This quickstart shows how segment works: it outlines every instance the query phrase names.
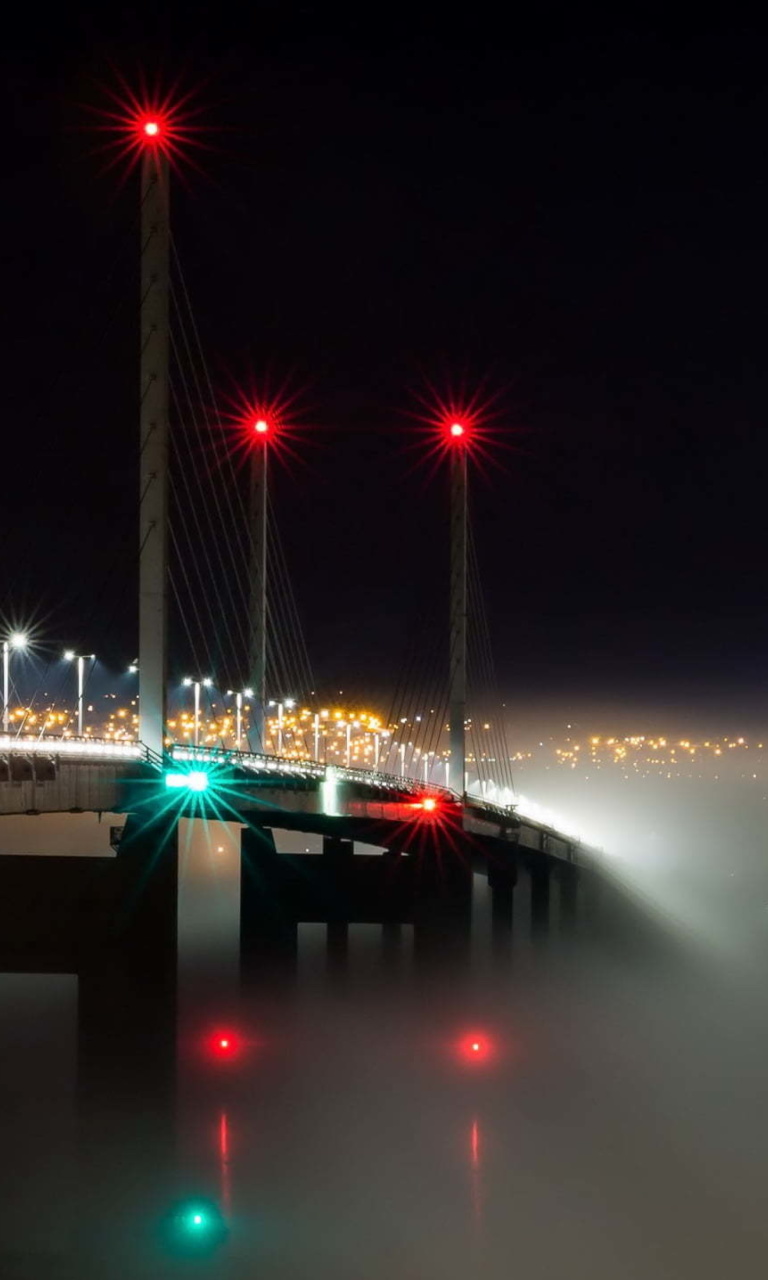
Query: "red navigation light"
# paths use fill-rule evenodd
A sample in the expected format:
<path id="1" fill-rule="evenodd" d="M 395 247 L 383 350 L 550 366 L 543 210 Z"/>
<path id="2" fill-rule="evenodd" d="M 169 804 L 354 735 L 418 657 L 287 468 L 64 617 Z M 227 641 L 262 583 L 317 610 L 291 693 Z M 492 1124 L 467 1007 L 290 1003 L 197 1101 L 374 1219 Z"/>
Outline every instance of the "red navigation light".
<path id="1" fill-rule="evenodd" d="M 450 434 L 454 439 L 458 439 L 462 437 L 466 434 L 466 428 L 461 422 L 453 422 L 449 428 Z"/>
<path id="2" fill-rule="evenodd" d="M 144 134 L 149 138 L 154 139 L 160 134 L 160 124 L 155 120 L 149 120 L 144 123 L 143 128 Z"/>
<path id="3" fill-rule="evenodd" d="M 253 424 L 253 429 L 256 434 L 265 435 L 269 432 L 269 422 L 263 418 L 257 418 Z"/>

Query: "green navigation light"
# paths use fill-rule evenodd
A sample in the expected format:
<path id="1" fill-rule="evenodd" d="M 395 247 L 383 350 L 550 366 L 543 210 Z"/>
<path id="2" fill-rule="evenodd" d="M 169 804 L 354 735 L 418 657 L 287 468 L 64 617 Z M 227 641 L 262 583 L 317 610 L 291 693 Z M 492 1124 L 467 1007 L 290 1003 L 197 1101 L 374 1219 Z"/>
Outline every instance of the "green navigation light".
<path id="1" fill-rule="evenodd" d="M 209 774 L 199 770 L 193 770 L 188 772 L 166 772 L 165 777 L 165 786 L 170 789 L 187 790 L 199 793 L 207 790 L 209 785 Z"/>

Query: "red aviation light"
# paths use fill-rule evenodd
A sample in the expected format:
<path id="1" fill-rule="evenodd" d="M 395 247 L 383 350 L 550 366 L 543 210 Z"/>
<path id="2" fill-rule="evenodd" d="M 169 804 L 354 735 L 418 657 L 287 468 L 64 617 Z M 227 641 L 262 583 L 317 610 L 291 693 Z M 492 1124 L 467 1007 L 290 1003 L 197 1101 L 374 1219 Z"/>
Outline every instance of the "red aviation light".
<path id="1" fill-rule="evenodd" d="M 450 436 L 457 441 L 466 435 L 466 428 L 463 423 L 456 421 L 450 424 L 449 429 Z"/>
<path id="2" fill-rule="evenodd" d="M 143 125 L 143 132 L 148 139 L 156 139 L 160 133 L 160 123 L 155 119 L 146 121 Z"/>
<path id="3" fill-rule="evenodd" d="M 266 436 L 270 431 L 270 424 L 268 420 L 260 417 L 253 422 L 253 430 L 256 435 Z"/>

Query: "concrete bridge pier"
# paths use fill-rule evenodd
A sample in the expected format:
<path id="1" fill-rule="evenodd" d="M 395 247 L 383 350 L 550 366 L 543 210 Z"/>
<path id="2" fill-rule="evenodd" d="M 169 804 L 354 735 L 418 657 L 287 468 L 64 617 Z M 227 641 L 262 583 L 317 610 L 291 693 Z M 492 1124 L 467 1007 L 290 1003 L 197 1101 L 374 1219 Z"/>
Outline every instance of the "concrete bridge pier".
<path id="1" fill-rule="evenodd" d="M 420 854 L 416 871 L 413 910 L 414 934 L 414 962 L 419 965 L 444 967 L 448 964 L 466 964 L 470 951 L 473 871 L 471 857 L 451 847 L 436 850 L 429 855 Z"/>
<path id="2" fill-rule="evenodd" d="M 349 925 L 347 919 L 329 919 L 326 929 L 326 956 L 329 973 L 337 976 L 346 970 L 349 954 Z M 324 836 L 322 842 L 322 856 L 325 867 L 332 877 L 339 881 L 345 881 L 354 853 L 354 843 L 353 839 L 334 836 Z"/>
<path id="3" fill-rule="evenodd" d="M 273 833 L 269 828 L 244 827 L 241 836 L 241 879 L 240 924 L 241 968 L 252 972 L 264 967 L 279 968 L 288 974 L 295 970 L 298 945 L 297 920 L 280 889 L 282 881 L 281 855 L 277 854 Z"/>
<path id="4" fill-rule="evenodd" d="M 531 929 L 533 937 L 542 937 L 546 935 L 549 929 L 550 913 L 550 891 L 551 869 L 549 860 L 543 854 L 528 860 L 528 871 L 530 880 L 531 900 Z"/>
<path id="5" fill-rule="evenodd" d="M 574 926 L 577 914 L 579 881 L 579 869 L 572 863 L 563 863 L 558 868 L 557 875 L 559 886 L 560 925 L 563 931 L 570 931 Z"/>
<path id="6" fill-rule="evenodd" d="M 497 955 L 506 955 L 510 949 L 513 929 L 514 893 L 517 880 L 517 864 L 511 859 L 506 863 L 489 862 L 487 876 L 491 894 L 491 937 L 493 953 Z"/>

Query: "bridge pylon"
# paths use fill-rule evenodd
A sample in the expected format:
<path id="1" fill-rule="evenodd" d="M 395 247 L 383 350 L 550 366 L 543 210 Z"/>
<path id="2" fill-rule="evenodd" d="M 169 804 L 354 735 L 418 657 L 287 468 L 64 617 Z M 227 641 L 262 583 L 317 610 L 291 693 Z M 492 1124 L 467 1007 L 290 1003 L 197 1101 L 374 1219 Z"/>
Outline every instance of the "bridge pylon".
<path id="1" fill-rule="evenodd" d="M 166 726 L 167 644 L 168 626 L 168 495 L 169 399 L 169 170 L 163 120 L 148 119 L 142 124 L 141 193 L 140 347 L 139 630 L 139 740 L 157 756 L 163 753 Z"/>
<path id="2" fill-rule="evenodd" d="M 450 751 L 449 780 L 451 788 L 462 797 L 466 791 L 466 755 L 465 732 L 467 690 L 467 615 L 468 611 L 467 572 L 468 517 L 467 500 L 467 428 L 463 422 L 455 421 L 448 425 L 450 452 L 450 634 L 449 657 L 449 741 Z"/>
<path id="3" fill-rule="evenodd" d="M 261 753 L 265 752 L 266 664 L 267 658 L 266 639 L 267 617 L 266 583 L 267 573 L 267 493 L 269 437 L 271 426 L 269 419 L 260 417 L 253 422 L 254 439 L 251 456 L 250 510 L 250 566 L 248 684 L 253 692 L 250 726 L 252 738 L 252 749 Z"/>

